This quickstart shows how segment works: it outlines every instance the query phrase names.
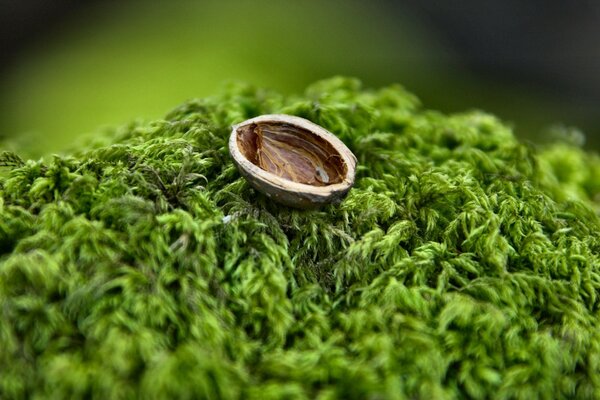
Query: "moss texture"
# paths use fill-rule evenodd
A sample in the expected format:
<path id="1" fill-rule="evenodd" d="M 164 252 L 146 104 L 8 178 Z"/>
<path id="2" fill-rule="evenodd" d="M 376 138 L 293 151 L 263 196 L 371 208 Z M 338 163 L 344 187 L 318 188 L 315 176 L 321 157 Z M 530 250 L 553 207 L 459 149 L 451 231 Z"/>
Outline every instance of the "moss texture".
<path id="1" fill-rule="evenodd" d="M 600 398 L 600 224 L 595 210 L 600 184 L 599 158 L 565 142 L 540 149 L 517 141 L 508 126 L 482 111 L 447 116 L 423 109 L 415 97 L 398 86 L 364 91 L 354 79 L 335 78 L 314 84 L 301 96 L 287 96 L 243 86 L 230 87 L 217 97 L 187 102 L 159 121 L 126 127 L 97 138 L 72 156 L 25 162 L 14 154 L 4 153 L 0 213 L 0 398 L 183 399 L 307 399 Z M 306 117 L 335 133 L 356 153 L 359 163 L 356 185 L 343 204 L 306 212 L 275 205 L 249 187 L 233 166 L 226 147 L 231 124 L 264 113 L 286 113 Z"/>

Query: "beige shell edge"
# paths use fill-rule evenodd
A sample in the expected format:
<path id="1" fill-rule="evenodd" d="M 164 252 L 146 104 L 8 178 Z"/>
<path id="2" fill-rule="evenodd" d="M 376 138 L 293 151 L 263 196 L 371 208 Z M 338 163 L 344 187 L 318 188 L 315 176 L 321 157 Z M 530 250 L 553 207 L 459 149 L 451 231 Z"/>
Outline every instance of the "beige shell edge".
<path id="1" fill-rule="evenodd" d="M 239 171 L 249 182 L 253 187 L 279 203 L 298 208 L 314 208 L 329 203 L 337 203 L 343 199 L 354 184 L 356 165 L 357 161 L 354 155 L 340 139 L 322 127 L 310 121 L 300 117 L 282 114 L 270 114 L 249 119 L 233 126 L 229 141 L 229 151 Z M 347 167 L 347 173 L 342 182 L 326 186 L 319 187 L 295 182 L 285 179 L 262 169 L 245 158 L 240 151 L 237 142 L 237 129 L 248 124 L 261 122 L 281 122 L 290 124 L 307 130 L 331 143 L 339 153 Z"/>

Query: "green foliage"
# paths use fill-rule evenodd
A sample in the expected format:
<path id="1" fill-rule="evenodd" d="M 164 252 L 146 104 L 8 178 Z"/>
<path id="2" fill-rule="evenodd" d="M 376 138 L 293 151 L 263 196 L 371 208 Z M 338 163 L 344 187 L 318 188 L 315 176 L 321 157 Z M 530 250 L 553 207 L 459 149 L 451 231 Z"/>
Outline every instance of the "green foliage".
<path id="1" fill-rule="evenodd" d="M 600 222 L 594 209 L 600 192 L 600 160 L 567 142 L 540 149 L 520 143 L 498 119 L 479 111 L 449 116 L 422 109 L 415 97 L 398 86 L 364 91 L 356 80 L 335 78 L 314 84 L 300 97 L 287 97 L 245 86 L 230 87 L 220 96 L 185 103 L 160 121 L 128 126 L 98 138 L 76 154 L 47 161 L 24 161 L 10 152 L 0 156 L 0 163 L 8 170 L 0 180 L 0 398 L 183 399 L 433 399 L 476 398 L 513 399 L 600 398 Z M 282 112 L 303 116 L 336 133 L 355 153 L 359 161 L 356 185 L 342 204 L 311 211 L 294 210 L 274 204 L 251 188 L 233 166 L 226 147 L 231 125 L 259 114 Z"/>

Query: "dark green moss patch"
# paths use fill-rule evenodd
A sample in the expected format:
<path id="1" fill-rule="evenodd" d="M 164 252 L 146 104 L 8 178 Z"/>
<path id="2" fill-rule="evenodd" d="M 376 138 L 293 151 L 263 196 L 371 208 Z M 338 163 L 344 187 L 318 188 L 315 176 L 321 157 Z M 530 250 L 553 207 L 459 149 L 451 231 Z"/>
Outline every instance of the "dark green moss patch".
<path id="1" fill-rule="evenodd" d="M 111 398 L 304 399 L 579 398 L 600 398 L 600 225 L 595 210 L 600 186 L 600 164 L 596 157 L 566 143 L 539 149 L 519 143 L 509 128 L 489 114 L 474 112 L 449 116 L 423 109 L 416 98 L 399 87 L 363 91 L 355 80 L 336 78 L 312 85 L 303 96 L 289 97 L 248 87 L 232 87 L 219 96 L 185 103 L 160 121 L 126 127 L 105 136 L 75 154 L 46 161 L 24 161 L 7 152 L 0 162 L 8 171 L 0 180 L 0 398 Z M 300 211 L 278 206 L 250 188 L 232 164 L 226 146 L 231 124 L 265 113 L 286 113 L 308 118 L 339 136 L 360 160 L 356 184 L 343 204 L 314 211 Z"/>

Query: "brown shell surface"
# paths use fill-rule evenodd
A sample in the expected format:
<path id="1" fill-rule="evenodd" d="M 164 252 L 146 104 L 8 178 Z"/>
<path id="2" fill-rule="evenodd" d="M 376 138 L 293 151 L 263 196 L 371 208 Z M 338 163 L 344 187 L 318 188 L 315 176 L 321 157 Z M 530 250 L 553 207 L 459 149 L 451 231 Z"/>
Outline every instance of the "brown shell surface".
<path id="1" fill-rule="evenodd" d="M 350 189 L 354 182 L 356 159 L 350 150 L 334 135 L 318 125 L 299 117 L 279 114 L 256 117 L 238 124 L 233 127 L 229 143 L 229 150 L 238 168 L 244 177 L 258 190 L 277 201 L 292 207 L 307 208 L 317 207 L 322 204 L 341 201 Z"/>

